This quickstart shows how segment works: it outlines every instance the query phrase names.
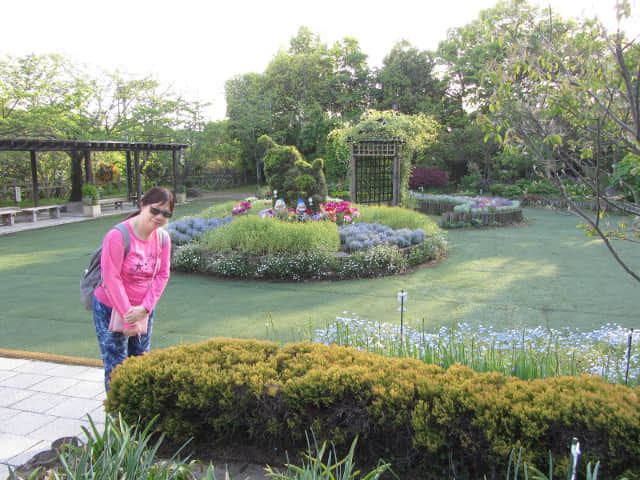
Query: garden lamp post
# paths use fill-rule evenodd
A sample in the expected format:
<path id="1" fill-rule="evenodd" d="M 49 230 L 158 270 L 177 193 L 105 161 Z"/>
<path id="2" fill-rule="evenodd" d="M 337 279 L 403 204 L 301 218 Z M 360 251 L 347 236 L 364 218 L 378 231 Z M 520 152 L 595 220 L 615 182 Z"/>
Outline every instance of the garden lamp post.
<path id="1" fill-rule="evenodd" d="M 408 295 L 408 293 L 403 290 L 401 290 L 397 295 L 397 299 L 401 306 L 397 309 L 399 310 L 401 314 L 401 318 L 400 333 L 402 341 L 403 341 L 403 314 L 406 309 L 404 305 L 407 299 Z"/>
<path id="2" fill-rule="evenodd" d="M 569 480 L 575 480 L 577 467 L 578 459 L 581 453 L 579 440 L 575 436 L 572 440 L 571 451 L 572 463 L 570 467 Z"/>

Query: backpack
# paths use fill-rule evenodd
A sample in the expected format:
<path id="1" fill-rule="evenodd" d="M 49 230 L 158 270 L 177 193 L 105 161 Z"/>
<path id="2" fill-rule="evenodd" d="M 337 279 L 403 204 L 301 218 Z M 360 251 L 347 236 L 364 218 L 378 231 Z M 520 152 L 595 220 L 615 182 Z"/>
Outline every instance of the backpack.
<path id="1" fill-rule="evenodd" d="M 88 268 L 84 270 L 80 282 L 80 294 L 82 303 L 88 311 L 92 311 L 92 300 L 95 291 L 102 282 L 101 269 L 101 261 L 102 245 L 94 251 L 90 260 Z M 123 223 L 119 223 L 114 228 L 118 229 L 122 234 L 124 242 L 124 254 L 123 259 L 127 256 L 130 246 L 129 232 L 127 228 Z M 161 248 L 164 248 L 166 240 L 165 233 L 161 229 Z"/>

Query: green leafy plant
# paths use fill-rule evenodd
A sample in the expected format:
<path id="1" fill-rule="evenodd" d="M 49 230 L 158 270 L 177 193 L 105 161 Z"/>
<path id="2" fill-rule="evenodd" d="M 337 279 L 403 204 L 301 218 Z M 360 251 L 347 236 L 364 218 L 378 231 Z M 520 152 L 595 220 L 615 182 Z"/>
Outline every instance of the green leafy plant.
<path id="1" fill-rule="evenodd" d="M 97 188 L 93 185 L 89 184 L 85 184 L 82 188 L 82 200 L 84 204 L 89 205 L 96 205 L 98 198 L 98 193 Z"/>
<path id="2" fill-rule="evenodd" d="M 307 449 L 306 458 L 301 465 L 295 465 L 287 462 L 285 472 L 282 473 L 267 465 L 267 476 L 275 480 L 354 480 L 358 478 L 362 480 L 376 480 L 384 473 L 388 471 L 398 478 L 393 472 L 389 463 L 379 460 L 375 468 L 366 474 L 360 475 L 360 471 L 355 468 L 354 454 L 357 441 L 357 436 L 353 441 L 348 453 L 343 459 L 339 460 L 334 447 L 328 449 L 327 442 L 323 442 L 319 448 L 315 436 L 313 436 L 313 448 L 307 434 Z"/>
<path id="3" fill-rule="evenodd" d="M 181 460 L 178 456 L 185 446 L 186 442 L 170 459 L 160 461 L 156 454 L 164 439 L 162 434 L 156 442 L 152 444 L 153 427 L 158 417 L 153 418 L 144 429 L 129 425 L 119 414 L 118 417 L 106 416 L 104 429 L 102 434 L 90 416 L 88 417 L 90 428 L 82 427 L 87 439 L 85 444 L 78 446 L 71 444 L 65 444 L 59 454 L 62 467 L 57 468 L 53 475 L 45 477 L 60 480 L 110 480 L 114 479 L 149 480 L 194 480 L 200 476 L 193 472 L 198 462 Z M 213 465 L 210 464 L 205 477 L 209 480 L 215 480 Z M 28 480 L 42 479 L 40 468 L 32 473 Z M 10 471 L 10 479 L 17 479 L 14 472 Z"/>

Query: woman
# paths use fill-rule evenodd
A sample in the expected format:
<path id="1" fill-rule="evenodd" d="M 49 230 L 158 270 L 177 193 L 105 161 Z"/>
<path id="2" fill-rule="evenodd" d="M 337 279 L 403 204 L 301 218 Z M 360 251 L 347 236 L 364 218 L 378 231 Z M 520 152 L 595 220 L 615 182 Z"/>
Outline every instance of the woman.
<path id="1" fill-rule="evenodd" d="M 124 233 L 115 227 L 108 232 L 104 239 L 101 257 L 102 284 L 95 291 L 92 305 L 95 327 L 105 370 L 105 389 L 109 389 L 109 381 L 112 370 L 127 358 L 149 352 L 155 306 L 163 292 L 169 278 L 171 245 L 169 235 L 159 229 L 165 225 L 173 213 L 175 202 L 173 194 L 164 187 L 153 187 L 142 197 L 140 209 L 122 222 L 129 234 L 129 248 L 125 258 L 125 246 Z M 113 308 L 134 331 L 125 333 L 109 331 L 109 326 Z M 141 333 L 142 327 L 148 320 L 146 333 Z"/>

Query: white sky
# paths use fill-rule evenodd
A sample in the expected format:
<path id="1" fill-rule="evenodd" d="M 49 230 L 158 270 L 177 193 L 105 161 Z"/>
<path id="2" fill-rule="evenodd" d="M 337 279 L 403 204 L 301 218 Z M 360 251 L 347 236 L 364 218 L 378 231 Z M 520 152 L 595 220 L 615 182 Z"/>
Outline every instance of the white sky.
<path id="1" fill-rule="evenodd" d="M 164 85 L 170 85 L 188 99 L 212 102 L 208 115 L 212 120 L 223 119 L 225 111 L 224 82 L 235 75 L 253 72 L 262 73 L 279 48 L 287 48 L 290 40 L 303 24 L 319 35 L 321 41 L 330 45 L 347 36 L 356 38 L 371 67 L 381 66 L 383 58 L 398 40 L 407 39 L 420 50 L 435 50 L 449 28 L 462 26 L 478 18 L 479 11 L 496 5 L 497 0 L 268 0 L 264 1 L 227 0 L 5 0 L 0 10 L 0 56 L 13 55 L 59 53 L 73 61 L 141 76 L 151 74 Z M 565 18 L 598 15 L 611 29 L 615 28 L 614 0 L 529 0 L 531 4 L 550 6 Z M 630 0 L 633 17 L 624 27 L 630 37 L 640 35 L 640 0 Z"/>

